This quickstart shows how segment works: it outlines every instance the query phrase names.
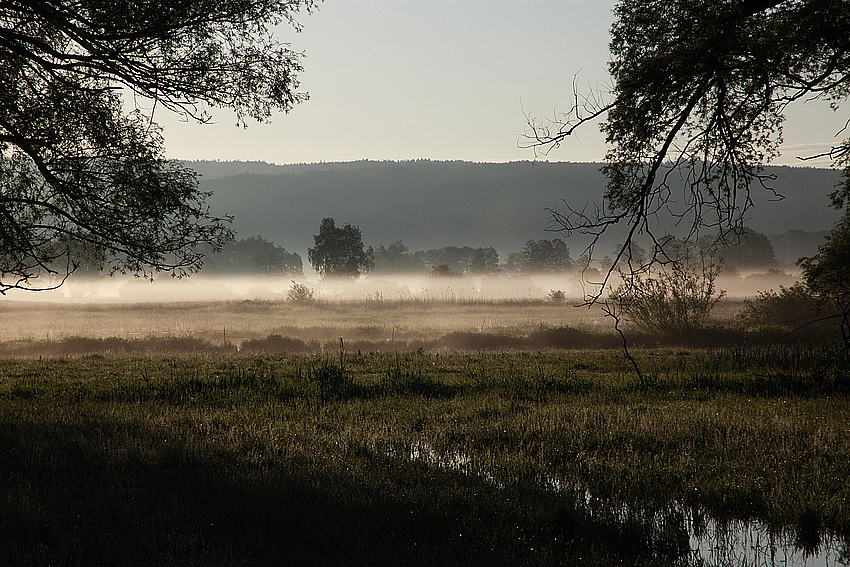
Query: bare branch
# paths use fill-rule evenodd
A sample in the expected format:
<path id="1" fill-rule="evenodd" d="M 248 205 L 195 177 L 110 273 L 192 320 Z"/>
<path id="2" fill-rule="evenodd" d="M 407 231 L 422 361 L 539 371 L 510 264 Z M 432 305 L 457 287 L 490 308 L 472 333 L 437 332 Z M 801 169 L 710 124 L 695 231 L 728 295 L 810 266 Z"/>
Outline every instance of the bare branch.
<path id="1" fill-rule="evenodd" d="M 837 107 L 850 93 L 850 14 L 844 2 L 809 3 L 774 0 L 746 0 L 742 2 L 670 3 L 659 0 L 622 1 L 616 6 L 611 46 L 613 87 L 602 96 L 598 91 L 583 95 L 573 91 L 571 108 L 551 121 L 541 121 L 526 115 L 526 146 L 549 153 L 587 123 L 601 119 L 609 150 L 602 168 L 609 182 L 600 204 L 551 210 L 550 230 L 591 236 L 588 254 L 618 225 L 625 225 L 612 266 L 608 268 L 596 290 L 586 298 L 588 304 L 600 300 L 614 273 L 613 265 L 621 263 L 638 237 L 650 241 L 653 247 L 646 262 L 636 267 L 629 261 L 630 270 L 645 270 L 655 263 L 676 263 L 664 247 L 669 230 L 691 241 L 713 233 L 708 242 L 723 243 L 729 235 L 743 234 L 754 187 L 771 192 L 777 201 L 783 198 L 771 188 L 772 177 L 763 172 L 763 166 L 778 155 L 784 111 L 790 103 L 808 97 L 827 98 Z M 828 157 L 836 164 L 850 165 L 850 143 L 844 142 L 825 152 L 801 160 Z M 850 198 L 850 174 L 846 187 L 832 195 L 838 205 Z"/>

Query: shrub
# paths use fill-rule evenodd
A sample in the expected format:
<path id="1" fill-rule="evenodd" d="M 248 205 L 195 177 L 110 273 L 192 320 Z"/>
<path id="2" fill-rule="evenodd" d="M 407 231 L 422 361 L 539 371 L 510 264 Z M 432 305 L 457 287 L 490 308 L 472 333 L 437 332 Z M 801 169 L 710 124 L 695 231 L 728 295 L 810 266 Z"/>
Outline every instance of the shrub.
<path id="1" fill-rule="evenodd" d="M 523 338 L 504 334 L 480 333 L 473 332 L 455 331 L 446 335 L 440 340 L 439 344 L 448 348 L 476 350 L 501 350 L 515 348 L 522 348 L 524 342 Z"/>
<path id="2" fill-rule="evenodd" d="M 566 300 L 566 293 L 562 290 L 550 290 L 546 298 L 547 302 L 558 304 L 563 304 Z"/>
<path id="3" fill-rule="evenodd" d="M 617 348 L 620 343 L 620 339 L 609 333 L 594 333 L 570 327 L 556 327 L 537 331 L 530 334 L 527 340 L 527 346 L 537 348 L 581 349 L 586 348 Z"/>
<path id="4" fill-rule="evenodd" d="M 287 300 L 298 303 L 308 303 L 314 300 L 314 291 L 306 285 L 292 281 L 292 284 L 287 293 Z"/>
<path id="5" fill-rule="evenodd" d="M 799 263 L 803 270 L 805 283 L 817 294 L 819 305 L 827 308 L 840 317 L 840 329 L 846 352 L 850 350 L 850 208 L 847 208 L 844 216 L 833 228 L 822 245 L 818 247 L 818 254 L 810 258 L 802 258 Z M 846 204 L 850 207 L 850 202 L 845 202 L 850 196 L 846 187 L 842 192 L 833 194 L 834 204 Z"/>
<path id="6" fill-rule="evenodd" d="M 244 352 L 253 353 L 270 353 L 293 352 L 306 352 L 307 346 L 302 340 L 288 337 L 283 337 L 280 335 L 270 335 L 264 339 L 253 339 L 243 342 L 240 350 Z"/>
<path id="7" fill-rule="evenodd" d="M 725 295 L 725 291 L 717 291 L 715 283 L 720 268 L 703 258 L 698 266 L 686 261 L 677 262 L 663 266 L 654 273 L 620 273 L 625 280 L 609 295 L 615 309 L 640 329 L 652 333 L 673 336 L 689 335 L 704 325 L 712 308 Z"/>
<path id="8" fill-rule="evenodd" d="M 817 301 L 813 293 L 805 284 L 798 283 L 790 287 L 781 286 L 778 293 L 773 290 L 759 292 L 757 298 L 745 300 L 743 310 L 737 317 L 748 327 L 796 327 L 806 321 L 811 319 L 817 307 Z"/>

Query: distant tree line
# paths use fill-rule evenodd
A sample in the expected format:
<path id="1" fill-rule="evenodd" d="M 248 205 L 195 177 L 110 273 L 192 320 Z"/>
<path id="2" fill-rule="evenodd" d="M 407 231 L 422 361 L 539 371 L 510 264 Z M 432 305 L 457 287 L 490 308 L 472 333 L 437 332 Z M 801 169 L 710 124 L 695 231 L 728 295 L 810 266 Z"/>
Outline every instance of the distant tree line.
<path id="1" fill-rule="evenodd" d="M 735 273 L 748 270 L 765 270 L 778 268 L 779 264 L 774 248 L 769 238 L 762 233 L 749 229 L 743 229 L 740 234 L 728 234 L 720 241 L 708 235 L 695 240 L 687 241 L 670 236 L 659 239 L 658 248 L 670 258 L 695 258 L 706 253 L 723 273 Z M 622 271 L 629 271 L 629 264 L 637 269 L 650 260 L 647 251 L 633 240 L 620 258 L 616 267 Z M 606 270 L 613 266 L 618 248 L 611 255 L 606 255 L 599 260 L 600 269 Z"/>
<path id="2" fill-rule="evenodd" d="M 529 240 L 520 252 L 508 254 L 506 262 L 502 264 L 498 253 L 494 247 L 465 247 L 450 246 L 422 251 L 410 252 L 407 246 L 400 241 L 394 241 L 387 246 L 381 245 L 372 251 L 374 259 L 374 272 L 387 274 L 424 272 L 434 275 L 475 275 L 505 273 L 556 273 L 569 271 L 575 268 L 564 240 L 556 239 L 545 240 Z"/>
<path id="3" fill-rule="evenodd" d="M 224 275 L 243 274 L 278 276 L 295 276 L 303 274 L 303 264 L 300 254 L 287 252 L 285 248 L 259 236 L 254 236 L 239 240 L 232 240 L 224 244 L 220 252 L 206 256 L 206 273 L 215 273 Z"/>
<path id="4" fill-rule="evenodd" d="M 374 247 L 364 245 L 360 229 L 349 222 L 339 227 L 333 218 L 326 218 L 321 221 L 318 234 L 314 236 L 314 246 L 308 249 L 308 260 L 317 273 L 323 277 L 352 278 L 368 272 L 378 274 L 428 274 L 436 276 L 459 276 L 497 274 L 557 274 L 584 268 L 587 263 L 585 255 L 573 261 L 565 240 L 560 238 L 528 240 L 521 250 L 507 254 L 503 263 L 495 247 L 452 246 L 412 252 L 400 239 Z M 207 254 L 204 263 L 204 273 L 227 275 L 243 274 L 292 277 L 303 276 L 302 256 L 260 236 L 231 240 L 223 245 L 220 252 Z M 778 263 L 773 247 L 767 236 L 759 232 L 747 229 L 737 239 L 720 242 L 716 247 L 715 259 L 725 272 L 776 268 Z M 647 252 L 636 242 L 632 242 L 630 257 L 620 257 L 621 269 L 625 269 L 629 260 L 638 265 L 647 260 Z M 665 246 L 670 252 L 687 245 L 695 250 L 716 244 L 707 237 L 688 244 L 670 237 Z M 83 255 L 79 255 L 80 274 L 93 275 L 88 263 L 99 264 L 101 260 L 92 263 Z M 608 269 L 614 261 L 611 256 L 604 256 L 599 262 L 599 268 Z"/>
<path id="5" fill-rule="evenodd" d="M 321 221 L 318 234 L 314 236 L 314 246 L 308 249 L 308 259 L 317 273 L 324 277 L 346 278 L 359 276 L 363 271 L 384 274 L 422 273 L 437 276 L 493 274 L 503 272 L 536 272 L 553 273 L 569 271 L 573 266 L 568 249 L 563 240 L 557 238 L 549 240 L 529 240 L 521 252 L 509 255 L 508 263 L 501 266 L 498 252 L 492 247 L 449 246 L 437 249 L 413 252 L 400 240 L 393 241 L 387 247 L 381 244 L 376 248 L 364 246 L 360 229 L 348 223 L 339 228 L 333 218 L 326 218 Z"/>
<path id="6" fill-rule="evenodd" d="M 493 247 L 479 248 L 450 246 L 436 249 L 412 252 L 400 241 L 394 241 L 386 247 L 382 244 L 375 249 L 370 249 L 374 259 L 374 272 L 387 274 L 410 273 L 431 273 L 439 275 L 467 275 L 497 273 L 500 269 L 498 252 Z"/>
<path id="7" fill-rule="evenodd" d="M 493 247 L 479 248 L 450 246 L 437 249 L 413 252 L 400 240 L 393 241 L 388 246 L 380 245 L 374 249 L 370 248 L 366 251 L 372 260 L 372 271 L 385 274 L 426 272 L 439 275 L 469 275 L 503 273 L 511 274 L 530 273 L 562 273 L 583 268 L 587 263 L 586 256 L 573 261 L 566 243 L 562 238 L 528 240 L 520 251 L 507 254 L 504 263 L 500 262 L 499 254 Z M 718 243 L 708 237 L 702 238 L 694 245 L 695 249 L 714 249 L 716 262 L 727 272 L 770 269 L 779 266 L 776 254 L 769 238 L 762 233 L 745 228 L 736 238 L 729 237 Z M 621 258 L 619 262 L 626 263 L 629 259 L 638 265 L 648 259 L 646 251 L 635 241 L 630 248 L 630 257 Z M 674 238 L 668 238 L 668 251 L 685 244 Z M 613 262 L 610 256 L 606 256 L 600 262 L 600 268 L 607 269 Z"/>

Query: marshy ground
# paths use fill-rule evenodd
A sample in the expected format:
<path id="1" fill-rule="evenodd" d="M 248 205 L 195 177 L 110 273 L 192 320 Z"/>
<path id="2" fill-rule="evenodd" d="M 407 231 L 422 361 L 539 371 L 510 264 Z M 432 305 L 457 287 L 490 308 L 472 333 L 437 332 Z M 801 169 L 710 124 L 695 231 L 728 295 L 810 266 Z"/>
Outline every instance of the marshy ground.
<path id="1" fill-rule="evenodd" d="M 3 347 L 66 345 L 49 356 L 19 352 L 0 361 L 0 556 L 8 565 L 364 565 L 387 564 L 432 565 L 674 565 L 723 564 L 695 551 L 694 532 L 754 520 L 773 538 L 788 540 L 805 558 L 829 544 L 832 564 L 847 563 L 850 534 L 850 378 L 826 343 L 753 344 L 705 348 L 647 345 L 633 351 L 643 371 L 639 378 L 617 348 L 545 347 L 518 342 L 510 348 L 457 348 L 438 342 L 447 336 L 527 338 L 568 325 L 591 337 L 599 334 L 600 320 L 568 320 L 572 312 L 592 319 L 592 312 L 538 302 L 518 303 L 367 305 L 363 302 L 294 306 L 275 301 L 140 306 L 4 306 L 3 330 L 18 329 Z M 63 317 L 67 335 L 37 331 Z M 286 352 L 284 339 L 302 342 L 305 352 Z M 243 346 L 263 342 L 270 348 L 247 352 Z M 402 348 L 364 348 L 389 342 Z"/>

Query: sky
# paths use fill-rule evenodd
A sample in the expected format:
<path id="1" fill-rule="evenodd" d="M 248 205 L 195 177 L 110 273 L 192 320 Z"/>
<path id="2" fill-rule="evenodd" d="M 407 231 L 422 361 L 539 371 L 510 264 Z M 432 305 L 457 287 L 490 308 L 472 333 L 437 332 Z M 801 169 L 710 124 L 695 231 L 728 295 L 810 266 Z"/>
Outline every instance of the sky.
<path id="1" fill-rule="evenodd" d="M 240 160 L 285 164 L 364 160 L 407 160 L 420 159 L 495 162 L 540 159 L 577 162 L 602 161 L 606 150 L 602 134 L 591 124 L 546 156 L 535 156 L 533 149 L 521 148 L 527 115 L 545 119 L 570 108 L 574 82 L 582 94 L 611 84 L 607 72 L 609 29 L 613 19 L 614 0 L 326 0 L 313 14 L 300 14 L 301 34 L 284 25 L 276 29 L 278 38 L 306 54 L 300 85 L 311 97 L 288 113 L 273 116 L 270 124 L 251 123 L 245 130 L 236 126 L 232 112 L 213 110 L 214 124 L 187 123 L 161 110 L 154 118 L 163 128 L 168 157 L 183 159 Z M 845 121 L 824 104 L 808 102 L 788 111 L 781 157 L 772 163 L 826 166 L 827 159 L 803 163 L 796 158 L 828 150 Z"/>

